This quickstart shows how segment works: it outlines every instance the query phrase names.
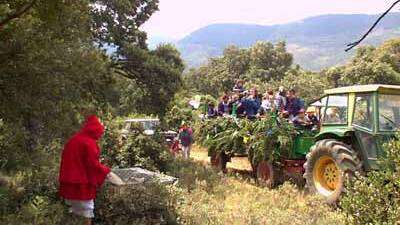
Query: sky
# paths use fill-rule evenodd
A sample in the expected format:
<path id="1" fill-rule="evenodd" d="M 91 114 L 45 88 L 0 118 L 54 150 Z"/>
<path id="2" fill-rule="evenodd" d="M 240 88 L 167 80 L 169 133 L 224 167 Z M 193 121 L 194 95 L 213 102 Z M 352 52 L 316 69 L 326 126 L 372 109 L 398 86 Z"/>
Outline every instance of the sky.
<path id="1" fill-rule="evenodd" d="M 151 38 L 159 37 L 171 39 L 179 39 L 202 27 L 216 23 L 248 23 L 264 25 L 278 24 L 296 21 L 307 17 L 325 14 L 352 14 L 356 13 L 371 14 L 383 13 L 395 0 L 244 0 L 160 0 L 159 11 L 154 14 L 144 25 L 142 29 L 146 31 Z M 398 11 L 400 7 L 398 7 L 393 10 Z"/>

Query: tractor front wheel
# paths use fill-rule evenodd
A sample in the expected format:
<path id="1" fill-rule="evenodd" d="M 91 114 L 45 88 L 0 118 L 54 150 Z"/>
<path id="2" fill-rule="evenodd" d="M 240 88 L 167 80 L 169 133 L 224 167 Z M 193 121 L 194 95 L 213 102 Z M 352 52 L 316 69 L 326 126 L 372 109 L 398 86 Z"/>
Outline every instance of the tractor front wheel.
<path id="1" fill-rule="evenodd" d="M 304 177 L 306 180 L 306 185 L 310 192 L 319 194 L 325 197 L 328 203 L 336 203 L 344 189 L 344 185 L 346 177 L 352 177 L 360 167 L 360 163 L 357 156 L 351 147 L 339 141 L 332 139 L 318 141 L 311 149 L 311 150 L 307 155 L 307 160 L 304 166 L 305 170 Z"/>

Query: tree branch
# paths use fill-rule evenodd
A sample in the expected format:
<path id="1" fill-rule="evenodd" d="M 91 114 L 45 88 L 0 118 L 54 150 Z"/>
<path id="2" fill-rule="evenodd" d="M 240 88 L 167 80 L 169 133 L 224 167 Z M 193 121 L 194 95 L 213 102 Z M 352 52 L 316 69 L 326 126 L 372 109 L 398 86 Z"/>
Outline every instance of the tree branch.
<path id="1" fill-rule="evenodd" d="M 346 46 L 349 47 L 345 49 L 346 52 L 350 50 L 360 44 L 372 31 L 383 18 L 399 3 L 400 3 L 400 0 L 397 0 L 397 1 L 393 3 L 391 7 L 386 11 L 378 18 L 370 29 L 365 33 L 361 39 L 355 42 L 351 43 Z"/>
<path id="2" fill-rule="evenodd" d="M 135 74 L 132 73 L 121 68 L 117 67 L 112 67 L 114 73 L 118 75 L 122 76 L 129 79 L 134 79 L 136 78 Z"/>
<path id="3" fill-rule="evenodd" d="M 4 26 L 4 25 L 8 23 L 12 20 L 19 17 L 25 13 L 31 8 L 32 8 L 34 4 L 35 4 L 37 0 L 32 0 L 31 2 L 26 4 L 19 9 L 14 12 L 7 15 L 4 19 L 0 20 L 0 28 Z"/>

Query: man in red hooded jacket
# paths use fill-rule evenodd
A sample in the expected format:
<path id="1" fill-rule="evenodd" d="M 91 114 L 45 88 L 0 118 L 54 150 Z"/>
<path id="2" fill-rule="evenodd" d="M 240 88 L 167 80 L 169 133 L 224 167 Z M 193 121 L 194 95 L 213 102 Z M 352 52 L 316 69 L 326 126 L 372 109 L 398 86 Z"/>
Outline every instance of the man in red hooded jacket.
<path id="1" fill-rule="evenodd" d="M 59 195 L 66 200 L 67 204 L 71 206 L 70 211 L 76 214 L 87 218 L 86 223 L 91 225 L 91 220 L 94 216 L 93 212 L 94 208 L 94 200 L 96 196 L 96 189 L 100 187 L 104 182 L 107 176 L 110 172 L 109 168 L 101 164 L 99 160 L 100 154 L 100 149 L 97 144 L 97 142 L 102 136 L 104 132 L 104 128 L 96 116 L 93 115 L 88 117 L 80 131 L 75 134 L 65 145 L 62 155 L 59 178 Z"/>

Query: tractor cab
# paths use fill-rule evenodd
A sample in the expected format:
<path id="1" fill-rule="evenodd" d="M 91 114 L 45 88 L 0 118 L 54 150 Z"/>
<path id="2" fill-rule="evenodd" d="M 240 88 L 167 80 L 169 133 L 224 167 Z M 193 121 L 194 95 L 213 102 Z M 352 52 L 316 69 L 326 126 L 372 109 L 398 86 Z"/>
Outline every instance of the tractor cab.
<path id="1" fill-rule="evenodd" d="M 320 112 L 321 124 L 319 133 L 315 137 L 315 144 L 310 148 L 306 158 L 304 178 L 306 179 L 307 185 L 311 191 L 325 196 L 328 202 L 336 202 L 344 188 L 344 180 L 347 175 L 351 177 L 356 172 L 366 171 L 378 169 L 377 162 L 378 158 L 383 155 L 383 145 L 389 140 L 394 137 L 395 133 L 400 126 L 400 86 L 388 85 L 357 85 L 326 90 L 325 95 L 320 101 L 321 108 Z"/>
<path id="2" fill-rule="evenodd" d="M 325 91 L 326 96 L 321 100 L 322 104 L 321 109 L 321 129 L 317 139 L 318 140 L 329 137 L 342 138 L 359 151 L 359 155 L 363 160 L 363 165 L 364 169 L 368 170 L 377 168 L 376 164 L 377 158 L 383 154 L 382 146 L 387 140 L 391 138 L 400 126 L 400 86 L 388 85 L 361 85 L 331 89 Z"/>

